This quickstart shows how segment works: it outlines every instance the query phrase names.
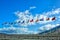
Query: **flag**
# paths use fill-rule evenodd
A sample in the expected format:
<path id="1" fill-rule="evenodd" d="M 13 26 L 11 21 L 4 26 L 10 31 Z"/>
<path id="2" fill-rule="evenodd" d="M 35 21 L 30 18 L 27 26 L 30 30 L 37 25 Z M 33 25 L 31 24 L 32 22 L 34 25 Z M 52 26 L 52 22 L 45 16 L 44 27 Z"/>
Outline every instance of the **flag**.
<path id="1" fill-rule="evenodd" d="M 20 22 L 23 24 L 25 21 Z"/>
<path id="2" fill-rule="evenodd" d="M 18 21 L 19 24 L 21 21 Z"/>
<path id="3" fill-rule="evenodd" d="M 9 24 L 13 25 L 15 23 L 12 22 Z"/>
<path id="4" fill-rule="evenodd" d="M 33 22 L 33 18 L 32 20 L 29 21 L 32 22 Z"/>
<path id="5" fill-rule="evenodd" d="M 40 21 L 44 21 L 43 17 L 41 20 L 40 18 Z"/>
<path id="6" fill-rule="evenodd" d="M 51 19 L 50 18 L 46 18 L 47 21 Z"/>
<path id="7" fill-rule="evenodd" d="M 6 21 L 4 24 L 8 24 Z"/>
<path id="8" fill-rule="evenodd" d="M 5 22 L 1 25 L 8 25 L 10 23 L 7 22 Z"/>
<path id="9" fill-rule="evenodd" d="M 38 22 L 39 20 L 38 19 L 34 22 Z"/>
<path id="10" fill-rule="evenodd" d="M 17 22 L 14 22 L 15 25 Z"/>
<path id="11" fill-rule="evenodd" d="M 55 20 L 57 18 L 53 17 L 52 20 Z"/>
<path id="12" fill-rule="evenodd" d="M 28 19 L 26 23 L 30 22 L 29 21 Z"/>

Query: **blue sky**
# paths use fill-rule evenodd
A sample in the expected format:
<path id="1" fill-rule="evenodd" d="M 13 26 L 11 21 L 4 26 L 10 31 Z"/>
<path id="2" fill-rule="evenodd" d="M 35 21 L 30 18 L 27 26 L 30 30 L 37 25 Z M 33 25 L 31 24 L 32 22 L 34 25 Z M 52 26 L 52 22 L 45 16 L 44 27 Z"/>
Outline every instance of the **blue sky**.
<path id="1" fill-rule="evenodd" d="M 18 11 L 23 12 L 30 9 L 30 7 L 37 7 L 29 11 L 32 12 L 32 15 L 41 14 L 45 12 L 53 11 L 51 10 L 53 9 L 54 10 L 58 8 L 60 8 L 60 0 L 0 0 L 0 28 L 4 27 L 5 26 L 1 25 L 2 23 L 7 22 L 12 22 L 18 19 L 19 18 L 15 15 L 15 11 L 16 13 Z M 32 25 L 26 28 L 30 28 L 28 29 L 32 31 L 33 30 L 37 31 L 37 29 L 41 26 L 46 24 L 44 24 L 40 25 L 41 24 L 36 24 L 36 25 Z M 54 22 L 49 23 L 52 24 Z M 37 25 L 38 25 L 38 27 L 36 27 Z M 48 24 L 48 23 L 47 22 L 47 24 Z M 21 27 L 21 26 L 20 25 L 20 27 Z M 31 26 L 32 26 L 32 27 L 31 28 Z"/>

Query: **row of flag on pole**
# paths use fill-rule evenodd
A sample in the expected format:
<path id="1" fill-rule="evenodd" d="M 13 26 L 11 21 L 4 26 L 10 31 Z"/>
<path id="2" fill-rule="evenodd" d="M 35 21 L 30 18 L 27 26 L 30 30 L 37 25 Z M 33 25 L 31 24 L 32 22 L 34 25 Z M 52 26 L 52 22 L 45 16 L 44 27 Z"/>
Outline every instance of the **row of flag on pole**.
<path id="1" fill-rule="evenodd" d="M 11 24 L 10 25 L 21 23 L 22 24 L 26 23 L 25 22 L 24 19 L 22 22 L 21 20 L 17 22 L 10 22 L 12 23 L 4 22 L 3 25 Z M 34 21 L 34 19 L 28 20 L 27 23 L 31 22 L 29 23 L 34 22 L 35 22 L 44 21 L 44 18 L 40 19 L 37 19 Z M 49 21 L 50 19 L 51 18 L 46 18 L 46 21 Z M 54 16 L 51 20 L 52 20 L 52 21 L 56 19 Z"/>

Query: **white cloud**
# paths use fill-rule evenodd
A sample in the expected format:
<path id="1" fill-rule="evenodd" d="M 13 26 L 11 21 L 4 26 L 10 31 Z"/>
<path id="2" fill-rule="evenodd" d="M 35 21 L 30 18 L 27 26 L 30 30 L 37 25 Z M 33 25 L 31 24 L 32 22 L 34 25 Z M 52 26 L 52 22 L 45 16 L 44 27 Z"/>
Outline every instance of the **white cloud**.
<path id="1" fill-rule="evenodd" d="M 60 24 L 56 24 L 56 26 L 59 26 Z"/>
<path id="2" fill-rule="evenodd" d="M 5 31 L 5 32 L 2 32 L 7 34 L 37 34 L 38 32 L 37 31 L 32 31 L 32 30 L 30 30 L 27 27 L 22 27 L 21 29 L 20 27 L 13 27 L 13 25 L 11 25 L 10 27 L 3 27 L 3 28 L 0 28 L 0 32 Z M 12 30 L 13 32 L 11 32 Z M 6 31 L 8 31 L 6 32 Z M 11 33 L 10 32 L 11 32 Z"/>
<path id="3" fill-rule="evenodd" d="M 48 28 L 45 30 L 47 30 L 51 29 L 55 27 L 55 25 L 49 24 L 45 25 L 45 28 Z"/>
<path id="4" fill-rule="evenodd" d="M 29 10 L 27 10 L 23 13 L 27 14 L 30 14 Z"/>
<path id="5" fill-rule="evenodd" d="M 26 32 L 28 31 L 28 28 L 20 28 L 21 31 Z"/>
<path id="6" fill-rule="evenodd" d="M 57 9 L 50 11 L 44 14 L 48 15 L 51 15 L 60 14 L 60 8 L 57 8 Z"/>
<path id="7" fill-rule="evenodd" d="M 60 24 L 54 24 L 56 25 L 51 24 L 47 24 L 39 28 L 39 30 L 44 31 L 49 30 L 60 25 Z"/>
<path id="8" fill-rule="evenodd" d="M 16 30 L 15 26 L 14 28 L 13 25 L 10 25 L 10 27 L 6 27 L 0 28 L 0 32 L 2 30 Z"/>
<path id="9" fill-rule="evenodd" d="M 30 10 L 35 8 L 37 7 L 33 6 L 29 8 L 31 9 Z"/>
<path id="10" fill-rule="evenodd" d="M 38 34 L 38 32 L 36 31 L 28 31 L 28 34 Z"/>

